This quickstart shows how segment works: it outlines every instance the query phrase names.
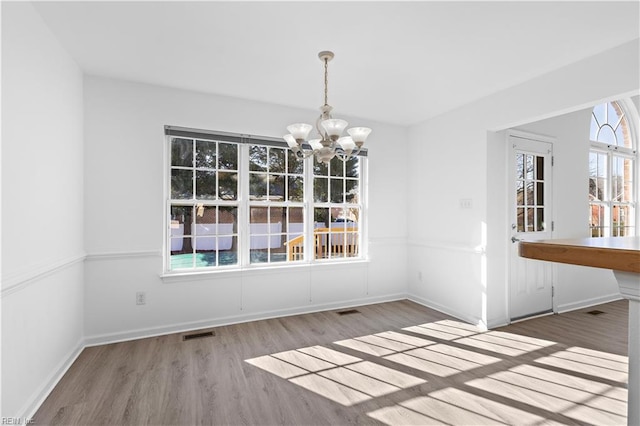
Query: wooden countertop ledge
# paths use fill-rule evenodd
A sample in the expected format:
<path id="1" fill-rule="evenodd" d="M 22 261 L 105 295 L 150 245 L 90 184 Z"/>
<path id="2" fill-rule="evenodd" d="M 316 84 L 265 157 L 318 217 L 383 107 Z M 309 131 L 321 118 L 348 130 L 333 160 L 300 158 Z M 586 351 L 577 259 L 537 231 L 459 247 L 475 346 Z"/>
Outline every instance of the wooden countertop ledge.
<path id="1" fill-rule="evenodd" d="M 595 267 L 622 271 L 640 273 L 640 237 L 611 237 L 609 238 L 592 238 L 531 241 L 520 241 L 519 246 L 519 255 L 526 258 Z"/>

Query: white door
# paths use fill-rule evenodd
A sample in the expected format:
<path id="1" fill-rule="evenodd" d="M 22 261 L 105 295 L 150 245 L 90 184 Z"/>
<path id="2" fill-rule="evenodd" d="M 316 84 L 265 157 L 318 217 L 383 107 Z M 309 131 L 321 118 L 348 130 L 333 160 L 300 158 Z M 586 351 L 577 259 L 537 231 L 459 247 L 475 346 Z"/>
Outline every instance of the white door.
<path id="1" fill-rule="evenodd" d="M 509 197 L 511 226 L 510 257 L 510 282 L 509 286 L 510 298 L 510 317 L 512 321 L 526 317 L 551 312 L 553 308 L 552 267 L 551 263 L 522 258 L 518 254 L 518 241 L 523 240 L 531 241 L 551 238 L 553 228 L 551 212 L 552 164 L 552 143 L 537 137 L 519 134 L 509 134 L 508 139 L 510 151 L 509 164 Z"/>

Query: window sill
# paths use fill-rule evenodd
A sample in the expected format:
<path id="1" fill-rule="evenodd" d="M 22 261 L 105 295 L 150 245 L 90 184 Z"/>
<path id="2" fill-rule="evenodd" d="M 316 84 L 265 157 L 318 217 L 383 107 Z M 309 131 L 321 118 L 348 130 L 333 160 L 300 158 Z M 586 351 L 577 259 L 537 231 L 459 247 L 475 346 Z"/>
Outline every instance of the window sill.
<path id="1" fill-rule="evenodd" d="M 283 274 L 288 271 L 297 270 L 302 271 L 306 270 L 310 272 L 317 270 L 335 268 L 343 268 L 366 265 L 370 263 L 369 259 L 364 258 L 353 260 L 343 260 L 325 261 L 310 263 L 300 263 L 285 265 L 271 265 L 267 266 L 263 265 L 248 266 L 243 268 L 225 269 L 213 270 L 215 269 L 166 272 L 159 275 L 162 281 L 166 283 L 231 278 L 242 276 L 246 276 L 270 274 Z"/>

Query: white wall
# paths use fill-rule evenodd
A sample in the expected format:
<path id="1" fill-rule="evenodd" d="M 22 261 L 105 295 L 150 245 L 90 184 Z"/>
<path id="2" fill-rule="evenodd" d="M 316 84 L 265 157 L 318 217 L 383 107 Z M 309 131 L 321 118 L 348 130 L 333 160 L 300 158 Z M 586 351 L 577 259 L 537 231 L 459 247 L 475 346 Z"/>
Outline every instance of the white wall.
<path id="1" fill-rule="evenodd" d="M 639 44 L 636 40 L 480 100 L 410 128 L 409 137 L 411 150 L 410 169 L 409 227 L 412 231 L 410 245 L 411 251 L 408 275 L 410 297 L 474 323 L 493 326 L 509 322 L 506 297 L 508 262 L 508 235 L 506 178 L 504 138 L 494 132 L 585 108 L 603 100 L 638 94 Z M 472 199 L 471 209 L 460 209 L 460 199 Z M 462 271 L 460 265 L 472 265 Z"/>
<path id="2" fill-rule="evenodd" d="M 78 67 L 58 43 L 30 4 L 2 2 L 2 13 L 2 291 L 2 417 L 27 416 L 38 406 L 49 387 L 65 369 L 78 352 L 82 343 L 83 297 L 83 145 L 82 74 Z"/>
<path id="3" fill-rule="evenodd" d="M 285 269 L 218 273 L 195 277 L 162 279 L 163 191 L 163 125 L 172 125 L 257 135 L 279 137 L 288 123 L 297 120 L 313 120 L 317 113 L 272 105 L 129 82 L 86 76 L 85 81 L 85 243 L 87 252 L 85 314 L 86 336 L 91 343 L 245 320 L 404 297 L 406 290 L 406 201 L 407 197 L 406 154 L 401 148 L 407 132 L 399 127 L 347 117 L 350 122 L 370 126 L 375 130 L 370 137 L 369 221 L 370 261 L 353 265 L 301 267 Z M 147 305 L 135 305 L 135 294 L 138 290 L 147 292 Z"/>

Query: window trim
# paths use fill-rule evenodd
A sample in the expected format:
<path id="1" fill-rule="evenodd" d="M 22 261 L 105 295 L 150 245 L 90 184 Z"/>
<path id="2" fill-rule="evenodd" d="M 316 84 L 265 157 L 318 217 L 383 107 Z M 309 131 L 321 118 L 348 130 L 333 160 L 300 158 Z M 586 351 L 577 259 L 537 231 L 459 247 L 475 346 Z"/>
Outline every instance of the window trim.
<path id="1" fill-rule="evenodd" d="M 623 146 L 610 144 L 603 142 L 591 140 L 591 133 L 589 136 L 589 153 L 605 154 L 607 163 L 607 178 L 608 182 L 607 191 L 607 200 L 599 200 L 596 202 L 588 201 L 589 217 L 588 235 L 591 236 L 594 228 L 590 226 L 592 207 L 594 205 L 600 205 L 605 207 L 608 220 L 605 228 L 609 230 L 609 236 L 613 236 L 613 219 L 612 210 L 615 205 L 632 205 L 634 212 L 634 228 L 632 236 L 640 236 L 640 196 L 638 191 L 640 188 L 640 156 L 638 153 L 638 130 L 635 124 L 638 118 L 637 109 L 630 99 L 604 101 L 604 104 L 616 103 L 622 112 L 628 129 L 631 142 L 631 148 Z M 632 160 L 633 164 L 633 169 L 632 173 L 633 181 L 633 193 L 635 197 L 632 201 L 622 203 L 614 201 L 611 193 L 613 180 L 612 169 L 614 158 L 626 158 Z M 594 116 L 593 110 L 597 105 L 591 107 L 591 112 L 589 125 L 590 127 Z M 605 123 L 599 126 L 608 125 L 609 123 Z"/>
<path id="2" fill-rule="evenodd" d="M 267 263 L 251 263 L 249 246 L 250 238 L 249 229 L 243 225 L 249 223 L 249 212 L 253 204 L 249 197 L 249 171 L 248 156 L 249 146 L 253 144 L 288 149 L 287 143 L 278 138 L 249 135 L 165 125 L 163 139 L 163 217 L 162 270 L 161 277 L 187 277 L 211 274 L 232 274 L 245 271 L 272 270 L 291 268 L 354 264 L 368 262 L 368 234 L 367 230 L 368 186 L 367 161 L 360 161 L 359 179 L 361 200 L 358 204 L 361 212 L 358 236 L 359 252 L 357 257 L 351 257 L 324 259 L 316 259 L 313 255 L 313 238 L 305 238 L 304 253 L 304 260 Z M 170 270 L 170 238 L 171 210 L 172 203 L 171 194 L 171 137 L 182 137 L 190 139 L 204 139 L 238 144 L 238 174 L 241 178 L 238 187 L 238 196 L 236 201 L 211 200 L 211 204 L 216 206 L 233 205 L 238 207 L 237 225 L 238 251 L 238 263 L 233 265 L 178 269 Z M 300 207 L 304 209 L 305 221 L 304 236 L 313 235 L 314 227 L 314 210 L 316 206 L 313 197 L 313 157 L 299 161 L 304 161 L 304 201 L 293 203 L 287 200 L 271 204 L 265 204 L 265 207 Z M 358 157 L 368 157 L 368 149 L 363 149 L 358 153 Z M 192 205 L 191 200 L 184 200 L 186 205 Z"/>

